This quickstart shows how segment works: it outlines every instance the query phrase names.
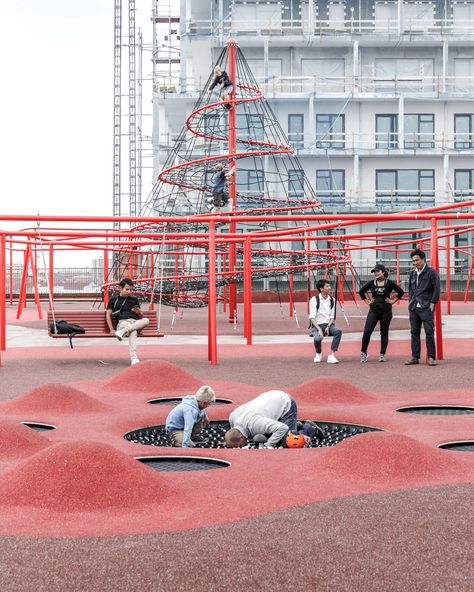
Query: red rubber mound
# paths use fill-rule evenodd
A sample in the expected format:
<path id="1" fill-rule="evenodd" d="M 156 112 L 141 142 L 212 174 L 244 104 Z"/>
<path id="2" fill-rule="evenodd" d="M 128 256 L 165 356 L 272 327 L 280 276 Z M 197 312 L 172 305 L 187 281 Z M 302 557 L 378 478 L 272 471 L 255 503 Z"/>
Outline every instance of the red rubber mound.
<path id="1" fill-rule="evenodd" d="M 128 509 L 149 504 L 156 505 L 171 493 L 161 480 L 158 474 L 138 461 L 118 451 L 111 446 L 98 443 L 81 441 L 73 443 L 62 443 L 54 445 L 30 457 L 17 467 L 4 474 L 0 488 L 0 506 L 27 506 L 62 512 L 77 512 L 113 509 Z"/>
<path id="2" fill-rule="evenodd" d="M 31 455 L 52 444 L 49 440 L 42 435 L 17 421 L 11 421 L 4 419 L 0 419 L 0 458 L 6 458 L 27 455 Z"/>
<path id="3" fill-rule="evenodd" d="M 115 390 L 120 391 L 147 392 L 151 392 L 155 393 L 159 392 L 180 391 L 185 390 L 185 394 L 192 394 L 204 383 L 172 363 L 156 360 L 148 360 L 130 367 L 120 373 L 105 383 L 105 389 L 109 391 Z"/>
<path id="4" fill-rule="evenodd" d="M 98 412 L 108 410 L 109 406 L 102 403 L 86 394 L 82 391 L 68 385 L 60 383 L 48 383 L 30 391 L 19 397 L 5 404 L 5 408 L 12 411 L 25 412 L 41 411 L 65 413 Z"/>
<path id="5" fill-rule="evenodd" d="M 392 487 L 414 485 L 424 485 L 443 482 L 447 479 L 456 481 L 469 480 L 474 476 L 474 465 L 455 457 L 453 453 L 423 444 L 416 440 L 403 435 L 378 432 L 372 432 L 353 437 L 332 448 L 329 463 L 337 472 L 337 476 L 354 484 L 359 481 L 366 482 L 368 486 L 378 483 L 386 483 Z"/>
<path id="6" fill-rule="evenodd" d="M 304 383 L 288 390 L 288 391 L 298 402 L 305 403 L 315 403 L 322 404 L 337 403 L 348 404 L 370 402 L 374 401 L 374 397 L 349 383 L 337 378 L 324 376 Z"/>

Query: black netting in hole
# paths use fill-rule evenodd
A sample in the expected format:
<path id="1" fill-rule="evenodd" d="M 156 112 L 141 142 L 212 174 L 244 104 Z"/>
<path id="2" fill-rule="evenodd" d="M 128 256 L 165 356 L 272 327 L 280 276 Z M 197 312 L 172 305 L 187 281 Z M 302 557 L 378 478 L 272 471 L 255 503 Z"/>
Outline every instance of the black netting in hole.
<path id="1" fill-rule="evenodd" d="M 152 399 L 146 402 L 152 404 L 171 406 L 176 406 L 182 402 L 182 397 L 159 397 L 161 398 Z M 216 398 L 215 402 L 211 405 L 216 406 L 220 406 L 225 405 L 232 404 L 232 400 L 220 398 Z"/>
<path id="2" fill-rule="evenodd" d="M 455 451 L 466 452 L 474 452 L 474 440 L 469 441 L 455 442 L 439 445 L 439 448 Z"/>
<path id="3" fill-rule="evenodd" d="M 217 459 L 194 457 L 156 457 L 142 458 L 136 459 L 156 471 L 163 472 L 176 472 L 189 471 L 206 470 L 230 467 L 230 463 Z"/>
<path id="4" fill-rule="evenodd" d="M 457 415 L 474 414 L 474 407 L 464 406 L 435 405 L 427 405 L 425 406 L 419 406 L 405 407 L 397 409 L 398 412 L 409 413 L 413 414 L 434 415 Z"/>
<path id="5" fill-rule="evenodd" d="M 23 424 L 24 425 L 36 431 L 40 432 L 45 431 L 49 431 L 55 429 L 55 426 L 47 424 L 32 422 L 22 422 Z"/>
<path id="6" fill-rule="evenodd" d="M 318 421 L 314 421 L 324 432 L 324 437 L 320 436 L 313 437 L 308 447 L 322 447 L 333 446 L 352 436 L 363 433 L 375 431 L 381 431 L 380 428 L 352 424 Z M 138 444 L 156 446 L 169 447 L 173 445 L 171 436 L 165 432 L 165 425 L 156 425 L 136 429 L 124 434 L 124 439 Z M 196 448 L 225 448 L 224 443 L 224 434 L 230 427 L 228 421 L 212 421 L 208 427 L 203 428 L 201 435 L 203 442 L 196 442 Z M 249 448 L 258 448 L 258 445 L 251 442 Z"/>

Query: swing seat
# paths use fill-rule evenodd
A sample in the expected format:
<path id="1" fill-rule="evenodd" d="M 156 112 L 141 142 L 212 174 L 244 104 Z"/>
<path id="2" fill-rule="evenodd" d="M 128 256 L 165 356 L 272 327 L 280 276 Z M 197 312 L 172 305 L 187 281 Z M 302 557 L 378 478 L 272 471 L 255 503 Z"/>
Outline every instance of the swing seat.
<path id="1" fill-rule="evenodd" d="M 63 319 L 72 324 L 77 324 L 82 326 L 86 330 L 86 334 L 76 334 L 73 339 L 86 338 L 116 338 L 114 334 L 110 332 L 106 320 L 106 312 L 103 310 L 63 310 L 56 311 L 54 316 L 56 320 Z M 159 333 L 157 329 L 157 320 L 155 311 L 142 311 L 143 316 L 149 319 L 150 323 L 138 333 L 138 337 L 164 337 L 164 333 Z M 53 315 L 50 309 L 47 314 L 47 319 L 48 335 L 53 338 L 69 338 L 69 334 L 55 334 L 50 331 L 50 326 L 53 321 Z M 117 324 L 113 321 L 114 326 Z"/>

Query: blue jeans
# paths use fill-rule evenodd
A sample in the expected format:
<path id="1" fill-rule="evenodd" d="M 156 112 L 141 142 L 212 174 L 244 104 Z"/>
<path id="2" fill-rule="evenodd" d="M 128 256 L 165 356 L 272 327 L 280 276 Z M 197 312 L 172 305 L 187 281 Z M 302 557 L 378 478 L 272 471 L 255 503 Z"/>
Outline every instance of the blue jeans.
<path id="1" fill-rule="evenodd" d="M 291 402 L 289 410 L 281 417 L 277 420 L 282 423 L 283 423 L 289 427 L 290 431 L 296 431 L 297 425 L 297 405 L 295 400 L 291 396 Z"/>
<path id="2" fill-rule="evenodd" d="M 333 337 L 331 347 L 331 351 L 336 352 L 338 349 L 341 339 L 342 335 L 342 331 L 333 324 L 330 327 L 329 331 L 329 335 Z M 322 339 L 319 334 L 317 328 L 313 325 L 311 328 L 311 332 L 313 337 L 316 353 L 320 354 L 322 351 Z M 324 333 L 325 330 L 328 324 L 320 324 L 319 326 Z"/>

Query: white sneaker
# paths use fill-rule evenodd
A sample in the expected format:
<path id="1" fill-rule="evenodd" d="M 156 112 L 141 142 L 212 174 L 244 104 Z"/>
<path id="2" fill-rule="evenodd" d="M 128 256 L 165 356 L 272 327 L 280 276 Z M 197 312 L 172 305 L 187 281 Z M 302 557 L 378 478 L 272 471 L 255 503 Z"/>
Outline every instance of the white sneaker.
<path id="1" fill-rule="evenodd" d="M 328 357 L 327 359 L 327 363 L 332 364 L 336 364 L 340 362 L 336 359 L 336 358 L 334 354 L 331 353 Z"/>
<path id="2" fill-rule="evenodd" d="M 119 341 L 123 341 L 122 340 L 124 336 L 124 330 L 118 330 L 114 332 L 114 333 L 116 337 Z"/>
<path id="3" fill-rule="evenodd" d="M 137 358 L 132 358 L 131 361 L 131 365 L 134 365 L 140 362 L 141 361 Z"/>
<path id="4" fill-rule="evenodd" d="M 316 356 L 315 356 L 313 361 L 316 363 L 318 363 L 322 362 L 322 355 L 321 353 L 317 353 Z"/>

